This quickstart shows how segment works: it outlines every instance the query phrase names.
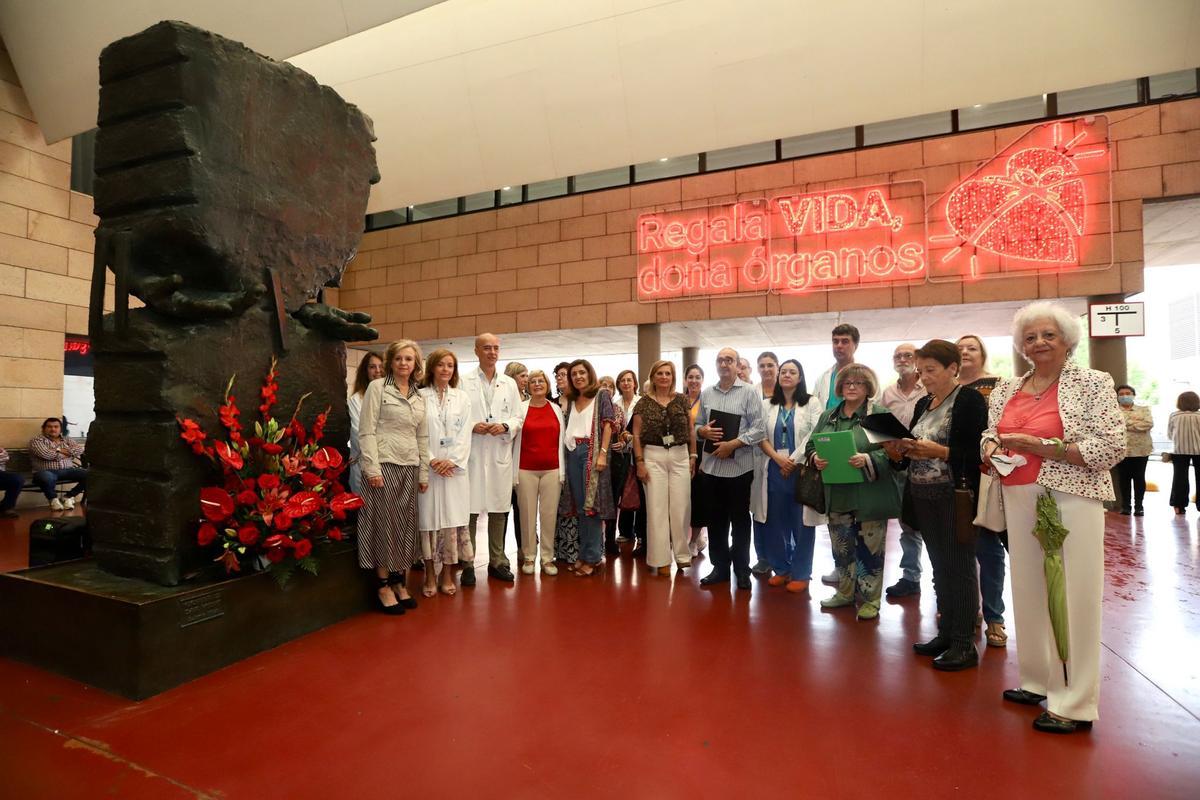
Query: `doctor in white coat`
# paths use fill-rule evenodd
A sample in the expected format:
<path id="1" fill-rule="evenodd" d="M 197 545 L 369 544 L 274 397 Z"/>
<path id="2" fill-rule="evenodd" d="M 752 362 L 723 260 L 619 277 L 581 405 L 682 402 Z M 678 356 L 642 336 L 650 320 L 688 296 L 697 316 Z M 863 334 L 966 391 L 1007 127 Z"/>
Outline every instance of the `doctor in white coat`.
<path id="1" fill-rule="evenodd" d="M 470 400 L 473 421 L 471 453 L 469 464 L 470 488 L 470 537 L 473 547 L 476 541 L 477 518 L 486 513 L 488 520 L 489 577 L 510 582 L 514 579 L 505 551 L 507 516 L 511 506 L 513 479 L 513 442 L 521 426 L 522 402 L 516 382 L 496 368 L 500 353 L 500 339 L 486 332 L 475 339 L 475 353 L 479 360 L 479 368 L 462 377 L 462 388 Z M 463 586 L 475 585 L 474 564 L 464 564 L 461 580 Z"/>
<path id="2" fill-rule="evenodd" d="M 430 462 L 430 479 L 428 491 L 418 497 L 418 518 L 422 557 L 426 565 L 423 595 L 432 597 L 439 588 L 446 595 L 456 594 L 452 568 L 462 560 L 473 564 L 474 552 L 468 529 L 470 511 L 470 479 L 467 471 L 471 453 L 473 420 L 470 399 L 459 387 L 457 356 L 447 349 L 437 349 L 428 358 L 425 373 L 425 384 L 419 393 L 425 400 Z"/>

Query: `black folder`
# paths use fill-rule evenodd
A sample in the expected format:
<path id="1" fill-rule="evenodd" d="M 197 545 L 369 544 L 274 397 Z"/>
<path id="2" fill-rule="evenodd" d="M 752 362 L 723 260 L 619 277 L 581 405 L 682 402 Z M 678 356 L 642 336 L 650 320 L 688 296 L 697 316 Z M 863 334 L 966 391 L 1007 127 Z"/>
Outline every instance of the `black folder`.
<path id="1" fill-rule="evenodd" d="M 884 412 L 866 415 L 863 419 L 861 425 L 871 442 L 876 443 L 893 440 L 915 438 L 911 431 L 901 423 L 899 419 L 889 412 Z"/>
<path id="2" fill-rule="evenodd" d="M 736 438 L 740 431 L 740 415 L 716 410 L 709 410 L 709 427 L 721 427 L 723 436 L 721 441 L 729 441 Z M 713 453 L 718 443 L 707 439 L 704 446 L 704 452 Z"/>

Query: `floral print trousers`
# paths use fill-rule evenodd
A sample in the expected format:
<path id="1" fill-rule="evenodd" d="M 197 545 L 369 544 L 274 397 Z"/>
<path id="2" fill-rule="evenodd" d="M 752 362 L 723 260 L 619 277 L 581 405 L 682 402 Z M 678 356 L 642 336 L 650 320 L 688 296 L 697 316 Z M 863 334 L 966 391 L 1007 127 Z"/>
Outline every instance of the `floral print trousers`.
<path id="1" fill-rule="evenodd" d="M 839 578 L 838 594 L 852 598 L 857 590 L 867 603 L 872 603 L 878 607 L 882 593 L 882 579 L 887 520 L 859 522 L 852 513 L 830 512 L 828 522 L 828 527 L 834 559 Z"/>

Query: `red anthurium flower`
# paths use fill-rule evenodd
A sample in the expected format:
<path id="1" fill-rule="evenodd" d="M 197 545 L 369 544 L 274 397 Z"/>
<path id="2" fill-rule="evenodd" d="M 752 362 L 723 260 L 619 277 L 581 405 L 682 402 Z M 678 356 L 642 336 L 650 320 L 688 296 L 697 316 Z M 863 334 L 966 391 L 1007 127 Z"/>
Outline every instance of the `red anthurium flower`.
<path id="1" fill-rule="evenodd" d="M 312 550 L 312 542 L 308 539 L 301 539 L 295 542 L 293 553 L 294 557 L 298 559 L 302 559 L 308 556 Z"/>
<path id="2" fill-rule="evenodd" d="M 261 448 L 263 452 L 269 455 L 277 455 L 283 452 L 283 447 L 275 443 L 264 443 Z"/>
<path id="3" fill-rule="evenodd" d="M 234 449 L 226 442 L 222 441 L 217 441 L 214 446 L 215 451 L 221 462 L 227 465 L 232 469 L 237 470 L 241 469 L 244 465 L 243 459 L 240 453 Z"/>
<path id="4" fill-rule="evenodd" d="M 335 469 L 341 466 L 343 459 L 342 454 L 335 448 L 326 446 L 318 449 L 312 456 L 312 462 L 313 466 L 320 470 Z"/>
<path id="5" fill-rule="evenodd" d="M 277 475 L 270 473 L 266 473 L 259 476 L 257 480 L 259 489 L 266 490 L 275 489 L 279 487 L 280 483 L 280 479 Z"/>
<path id="6" fill-rule="evenodd" d="M 286 510 L 289 515 L 295 518 L 303 517 L 320 509 L 323 505 L 321 497 L 312 491 L 301 491 L 291 496 L 288 500 L 286 506 Z"/>
<path id="7" fill-rule="evenodd" d="M 341 541 L 345 538 L 339 527 L 330 527 L 326 532 L 329 538 L 335 541 Z"/>
<path id="8" fill-rule="evenodd" d="M 301 475 L 301 483 L 307 488 L 311 489 L 321 483 L 321 479 L 320 476 L 314 473 L 305 471 Z"/>
<path id="9" fill-rule="evenodd" d="M 209 546 L 217 537 L 217 529 L 212 523 L 206 522 L 200 525 L 197 535 L 197 541 L 200 546 Z"/>
<path id="10" fill-rule="evenodd" d="M 229 493 L 219 487 L 203 487 L 200 493 L 201 510 L 204 516 L 210 520 L 217 522 L 227 519 L 233 512 L 235 507 L 234 502 Z"/>
<path id="11" fill-rule="evenodd" d="M 263 547 L 266 549 L 278 548 L 283 546 L 290 541 L 288 537 L 283 534 L 273 534 L 266 539 L 263 543 Z"/>
<path id="12" fill-rule="evenodd" d="M 361 497 L 355 494 L 347 492 L 342 492 L 332 497 L 329 501 L 330 508 L 336 513 L 343 513 L 348 510 L 358 509 L 364 505 Z"/>
<path id="13" fill-rule="evenodd" d="M 278 547 L 266 551 L 266 558 L 272 563 L 278 563 L 282 561 L 286 558 L 286 552 L 282 547 Z"/>
<path id="14" fill-rule="evenodd" d="M 259 531 L 257 527 L 250 523 L 246 523 L 239 528 L 237 533 L 239 542 L 244 545 L 251 546 L 255 544 L 259 539 Z"/>

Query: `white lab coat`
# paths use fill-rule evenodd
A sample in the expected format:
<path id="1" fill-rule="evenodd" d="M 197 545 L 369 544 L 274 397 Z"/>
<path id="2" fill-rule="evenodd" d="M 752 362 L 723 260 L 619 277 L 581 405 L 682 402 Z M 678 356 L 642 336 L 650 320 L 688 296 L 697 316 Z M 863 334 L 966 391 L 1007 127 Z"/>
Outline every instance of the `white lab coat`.
<path id="1" fill-rule="evenodd" d="M 468 397 L 471 407 L 471 425 L 481 422 L 494 422 L 508 425 L 508 431 L 501 435 L 473 434 L 468 471 L 470 478 L 470 514 L 504 513 L 511 510 L 514 471 L 513 446 L 515 438 L 519 433 L 522 420 L 522 401 L 515 381 L 498 369 L 492 382 L 493 396 L 490 406 L 486 405 L 483 386 L 486 379 L 481 369 L 477 369 L 461 377 L 461 387 Z"/>
<path id="2" fill-rule="evenodd" d="M 437 391 L 432 386 L 418 390 L 425 400 L 429 459 L 448 459 L 458 466 L 450 477 L 442 477 L 431 469 L 427 492 L 418 495 L 418 514 L 419 530 L 432 531 L 466 526 L 469 521 L 471 493 L 471 485 L 467 469 L 470 459 L 473 422 L 470 399 L 461 389 L 447 388 L 445 409 L 439 407 Z"/>
<path id="3" fill-rule="evenodd" d="M 812 393 L 819 401 L 821 407 L 826 409 L 831 393 L 830 384 L 833 373 L 837 367 L 836 363 L 825 370 L 818 378 L 815 384 L 811 385 Z"/>
<path id="4" fill-rule="evenodd" d="M 559 480 L 561 484 L 565 479 L 565 425 L 563 412 L 560 406 L 552 400 L 547 399 L 547 403 L 551 406 L 559 424 Z M 529 410 L 530 400 L 524 400 L 521 409 L 522 428 L 515 438 L 513 449 L 514 464 L 513 469 L 513 486 L 518 485 L 518 475 L 520 468 L 520 458 L 524 420 Z"/>
<path id="5" fill-rule="evenodd" d="M 802 463 L 807 442 L 820 419 L 824 407 L 816 396 L 810 396 L 808 405 L 796 409 L 793 419 L 793 426 L 796 442 L 789 459 L 796 463 Z M 768 509 L 767 476 L 770 459 L 756 445 L 756 458 L 751 493 L 751 511 L 754 521 L 761 523 L 766 522 Z M 781 407 L 764 400 L 764 417 L 766 428 L 766 441 L 774 443 L 774 433 Z"/>

